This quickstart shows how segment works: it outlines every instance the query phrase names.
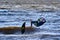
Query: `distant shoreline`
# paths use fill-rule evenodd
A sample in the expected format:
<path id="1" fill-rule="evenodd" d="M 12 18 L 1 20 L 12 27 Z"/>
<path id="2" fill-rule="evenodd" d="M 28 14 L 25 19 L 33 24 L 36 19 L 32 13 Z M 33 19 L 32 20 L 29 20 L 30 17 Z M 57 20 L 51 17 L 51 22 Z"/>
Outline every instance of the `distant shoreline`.
<path id="1" fill-rule="evenodd" d="M 20 9 L 18 8 L 25 9 L 36 9 L 40 10 L 41 8 L 45 8 L 49 7 L 57 9 L 57 8 L 60 9 L 60 5 L 59 7 L 60 3 L 59 5 L 54 5 L 50 4 L 52 5 L 42 4 L 23 4 L 19 5 L 18 3 L 18 5 L 14 4 L 15 5 L 10 4 L 9 6 L 9 4 L 7 5 L 3 4 L 5 5 L 0 5 L 0 9 L 13 9 L 11 8 L 15 9 L 14 8 Z"/>

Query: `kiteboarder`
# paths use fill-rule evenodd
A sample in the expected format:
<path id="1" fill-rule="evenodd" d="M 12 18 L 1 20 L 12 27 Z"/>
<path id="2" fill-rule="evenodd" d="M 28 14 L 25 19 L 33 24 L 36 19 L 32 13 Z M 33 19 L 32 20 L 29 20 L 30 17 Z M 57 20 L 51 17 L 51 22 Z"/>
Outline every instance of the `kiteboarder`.
<path id="1" fill-rule="evenodd" d="M 31 21 L 31 28 L 33 23 L 36 27 L 38 27 L 44 24 L 46 21 L 42 16 L 41 18 L 40 18 L 36 21 Z"/>
<path id="2" fill-rule="evenodd" d="M 36 21 L 31 21 L 31 25 L 31 26 L 26 27 L 26 25 L 25 27 L 26 22 L 23 23 L 22 27 L 11 27 L 13 26 L 9 27 L 0 28 L 0 32 L 4 34 L 13 34 L 19 31 L 21 31 L 21 35 L 22 33 L 23 35 L 26 30 L 28 31 L 31 30 L 32 32 L 32 28 L 34 31 L 34 27 L 32 25 L 33 23 L 36 27 L 38 27 L 44 24 L 46 21 L 44 18 L 40 18 Z"/>

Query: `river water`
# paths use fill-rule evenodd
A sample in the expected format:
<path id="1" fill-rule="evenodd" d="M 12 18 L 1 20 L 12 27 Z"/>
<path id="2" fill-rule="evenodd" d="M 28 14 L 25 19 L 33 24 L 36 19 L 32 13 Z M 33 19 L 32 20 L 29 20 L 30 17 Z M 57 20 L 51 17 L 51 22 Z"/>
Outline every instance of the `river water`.
<path id="1" fill-rule="evenodd" d="M 26 26 L 30 26 L 30 19 L 34 20 L 33 21 L 38 19 L 38 18 L 42 17 L 46 19 L 46 23 L 41 26 L 37 28 L 36 28 L 35 32 L 30 33 L 26 34 L 18 34 L 20 33 L 16 34 L 8 35 L 0 34 L 0 40 L 60 40 L 60 12 L 59 11 L 51 12 L 41 12 L 38 10 L 25 10 L 21 9 L 17 11 L 8 11 L 7 9 L 3 10 L 5 9 L 0 9 L 0 28 L 11 26 L 19 26 L 17 27 L 22 26 L 23 22 L 26 22 Z M 33 24 L 33 26 L 34 26 L 34 25 Z"/>

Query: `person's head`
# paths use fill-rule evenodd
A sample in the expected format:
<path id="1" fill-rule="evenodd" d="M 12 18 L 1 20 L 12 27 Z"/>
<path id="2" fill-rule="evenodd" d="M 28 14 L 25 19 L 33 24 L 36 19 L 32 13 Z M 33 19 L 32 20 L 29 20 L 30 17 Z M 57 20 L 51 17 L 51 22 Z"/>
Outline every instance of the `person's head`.
<path id="1" fill-rule="evenodd" d="M 40 22 L 46 23 L 44 22 L 46 22 L 45 18 L 42 17 L 37 20 Z"/>

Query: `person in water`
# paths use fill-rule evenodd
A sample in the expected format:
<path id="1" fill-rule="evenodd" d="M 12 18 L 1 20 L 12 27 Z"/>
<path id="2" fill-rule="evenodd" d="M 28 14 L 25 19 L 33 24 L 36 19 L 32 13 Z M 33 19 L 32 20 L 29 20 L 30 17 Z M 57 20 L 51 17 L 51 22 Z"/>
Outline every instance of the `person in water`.
<path id="1" fill-rule="evenodd" d="M 31 21 L 31 27 L 32 25 L 33 24 L 37 27 L 38 27 L 44 24 L 46 21 L 42 16 L 41 18 L 40 18 L 36 21 Z"/>

